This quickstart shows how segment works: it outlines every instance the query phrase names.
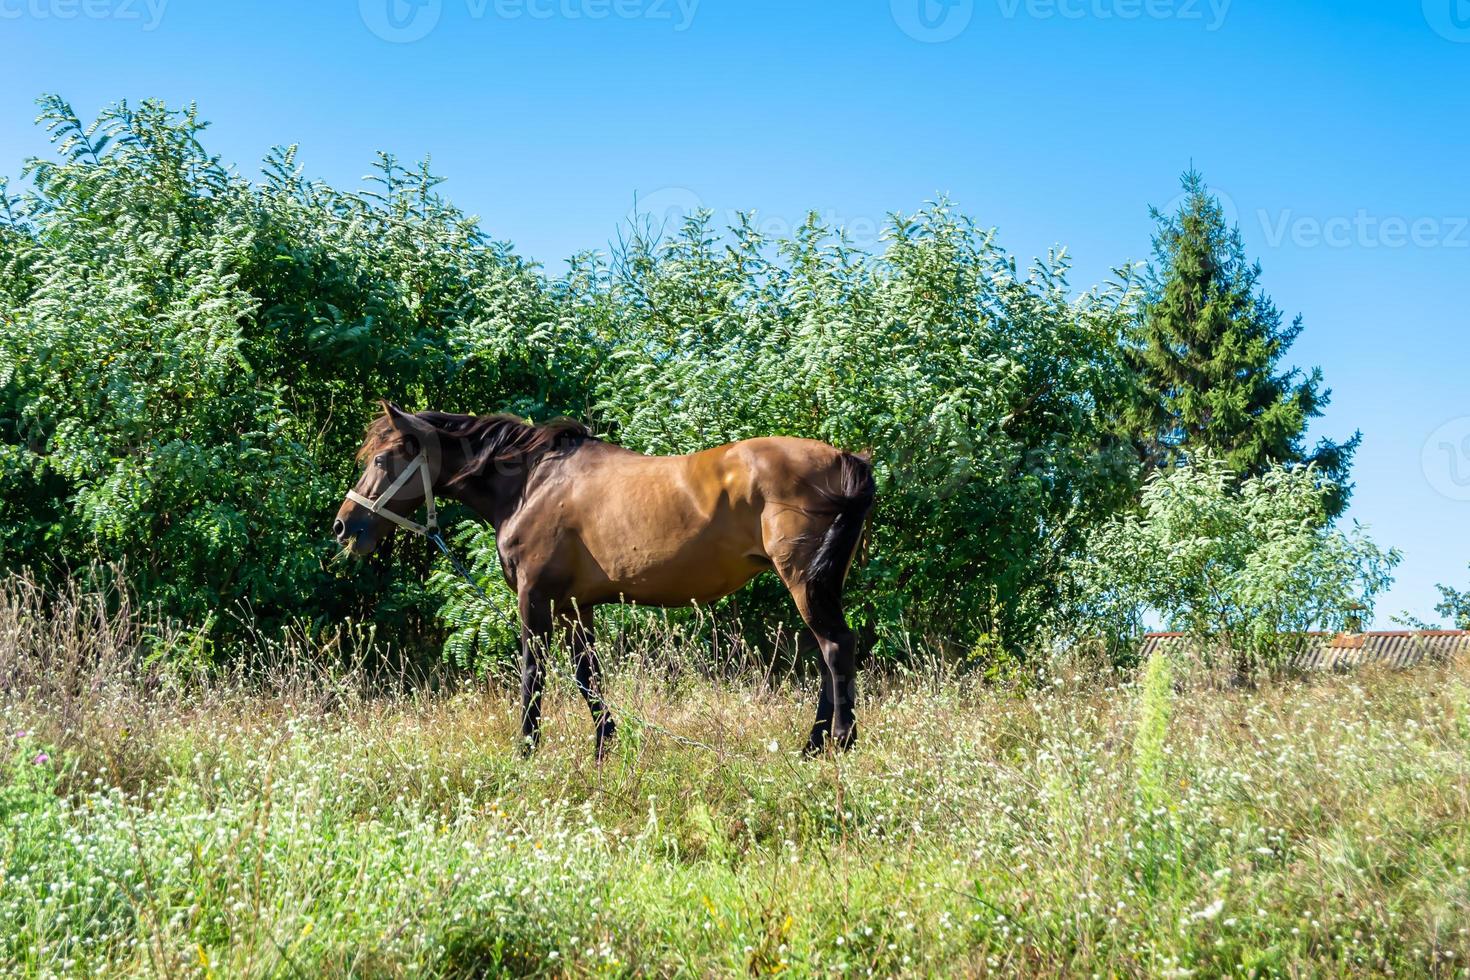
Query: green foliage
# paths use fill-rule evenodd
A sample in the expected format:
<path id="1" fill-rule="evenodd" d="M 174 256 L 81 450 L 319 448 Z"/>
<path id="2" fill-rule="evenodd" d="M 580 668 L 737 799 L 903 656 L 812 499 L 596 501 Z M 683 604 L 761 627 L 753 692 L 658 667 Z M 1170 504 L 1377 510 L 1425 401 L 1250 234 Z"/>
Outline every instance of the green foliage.
<path id="1" fill-rule="evenodd" d="M 880 493 L 864 558 L 853 571 L 852 621 L 881 655 L 898 656 L 919 641 L 1010 673 L 1062 608 L 1069 566 L 1092 533 L 1137 497 L 1138 460 L 1120 416 L 1137 399 L 1130 355 L 1156 373 L 1169 368 L 1127 342 L 1143 292 L 1130 276 L 1077 296 L 1062 252 L 1026 270 L 945 201 L 890 221 L 880 255 L 863 254 L 812 217 L 787 240 L 765 240 L 746 216 L 726 231 L 698 215 L 666 241 L 640 228 L 609 257 L 582 254 L 554 281 L 443 199 L 428 163 L 410 167 L 383 153 L 365 191 L 345 192 L 305 178 L 294 147 L 275 148 L 252 183 L 207 152 L 197 110 L 119 103 L 85 125 L 62 99 L 44 98 L 41 117 L 57 152 L 26 164 L 24 193 L 0 192 L 0 569 L 33 568 L 54 579 L 95 564 L 123 567 L 129 590 L 160 615 L 211 627 L 211 641 L 246 630 L 371 621 L 401 649 L 441 646 L 458 664 L 494 665 L 514 652 L 514 633 L 418 541 L 402 541 L 368 562 L 336 561 L 328 525 L 355 473 L 352 453 L 381 396 L 418 408 L 585 417 L 618 442 L 649 453 L 689 452 L 739 438 L 788 433 L 873 452 Z M 1192 326 L 1249 350 L 1207 361 L 1212 371 L 1249 367 L 1254 386 L 1169 394 L 1170 429 L 1223 449 L 1250 472 L 1294 452 L 1302 426 L 1322 405 L 1315 380 L 1270 374 L 1298 328 L 1283 330 L 1202 186 L 1160 241 L 1167 276 L 1144 317 L 1156 342 Z M 795 626 L 790 599 L 769 575 L 741 596 L 738 621 L 752 641 Z M 514 605 L 499 579 L 493 533 L 473 526 L 456 538 L 502 612 Z M 713 619 L 682 619 L 697 632 Z"/>
<path id="2" fill-rule="evenodd" d="M 1470 630 L 1470 589 L 1462 591 L 1440 584 L 1438 588 L 1442 600 L 1436 607 L 1436 612 L 1452 621 L 1455 628 Z"/>
<path id="3" fill-rule="evenodd" d="M 27 164 L 32 190 L 20 200 L 5 195 L 0 264 L 7 271 L 0 301 L 0 564 L 53 569 L 122 562 L 140 596 L 166 613 L 198 622 L 221 610 L 220 624 L 374 616 L 407 641 L 438 633 L 422 583 L 431 558 L 423 549 L 401 549 L 398 562 L 330 565 L 329 521 L 354 473 L 351 454 L 379 396 L 435 407 L 543 412 L 575 408 L 585 346 L 566 337 L 537 272 L 440 198 L 428 167 L 406 170 L 385 154 L 367 192 L 348 194 L 302 179 L 292 148 L 272 152 L 259 186 L 244 181 L 207 153 L 200 142 L 205 126 L 192 107 L 179 113 L 154 102 L 110 107 L 88 126 L 61 99 L 47 97 L 41 115 L 60 157 Z"/>
<path id="4" fill-rule="evenodd" d="M 993 239 L 941 202 L 911 217 L 892 217 L 881 256 L 862 256 L 812 217 L 790 240 L 766 241 L 744 217 L 723 237 L 705 214 L 692 219 L 668 242 L 635 233 L 609 264 L 584 255 L 567 281 L 567 306 L 613 355 L 597 382 L 598 411 L 619 442 L 648 452 L 683 452 L 756 435 L 786 434 L 821 439 L 843 448 L 872 449 L 879 491 L 867 561 L 853 571 L 854 619 L 891 650 L 907 630 L 955 645 L 961 655 L 988 633 L 1013 650 L 1026 644 L 1053 597 L 1056 567 L 1089 526 L 1110 513 L 1133 489 L 1128 449 L 1111 434 L 1107 407 L 1126 395 L 1119 343 L 1135 295 L 1130 282 L 1072 297 L 1061 254 L 1021 275 Z"/>
<path id="5" fill-rule="evenodd" d="M 466 521 L 447 541 L 457 553 L 468 556 L 466 568 L 480 590 L 472 589 L 449 563 L 440 563 L 431 577 L 430 588 L 442 601 L 439 614 L 449 632 L 444 648 L 444 657 L 456 666 L 482 673 L 514 666 L 519 648 L 519 627 L 517 598 L 507 585 L 502 574 L 493 529 L 474 521 Z"/>
<path id="6" fill-rule="evenodd" d="M 1191 465 L 1154 473 L 1144 490 L 1140 511 L 1108 520 L 1093 534 L 1085 551 L 1071 564 L 1079 592 L 1072 617 L 1086 628 L 1108 628 L 1120 651 L 1132 645 L 1150 613 L 1162 616 L 1168 628 L 1193 634 L 1207 658 L 1215 650 L 1228 650 L 1237 669 L 1247 672 L 1277 664 L 1295 649 L 1296 638 L 1312 629 L 1340 631 L 1354 619 L 1370 617 L 1374 598 L 1389 586 L 1399 553 L 1378 549 L 1358 527 L 1347 533 L 1331 527 L 1327 514 L 1333 486 L 1312 467 L 1274 467 L 1242 481 L 1224 461 L 1198 455 Z"/>
<path id="7" fill-rule="evenodd" d="M 241 288 L 240 273 L 255 236 L 241 203 L 243 188 L 197 145 L 201 125 L 192 112 L 170 113 L 156 105 L 114 107 L 85 129 L 64 102 L 45 100 L 42 114 L 62 161 L 33 161 L 27 169 L 36 190 L 26 205 L 27 225 L 10 225 L 33 277 L 30 289 L 9 292 L 0 342 L 0 380 L 8 434 L 5 499 L 17 518 L 5 531 L 4 553 L 23 559 L 126 559 L 140 589 L 183 615 L 199 618 L 238 599 L 266 606 L 298 601 L 312 554 L 300 519 L 300 496 L 325 490 L 304 449 L 282 424 L 279 390 L 255 371 L 245 352 L 244 323 L 256 314 L 258 300 Z M 248 548 L 255 556 L 248 564 L 236 558 Z"/>
<path id="8" fill-rule="evenodd" d="M 1281 313 L 1259 287 L 1260 265 L 1246 260 L 1238 229 L 1227 227 L 1222 205 L 1208 190 L 1201 175 L 1192 169 L 1183 176 L 1185 199 L 1176 215 L 1153 212 L 1158 228 L 1154 241 L 1156 263 L 1129 354 L 1139 380 L 1139 400 L 1131 416 L 1135 435 L 1150 463 L 1161 466 L 1203 451 L 1222 457 L 1241 475 L 1259 475 L 1275 464 L 1314 463 L 1337 487 L 1329 506 L 1335 516 L 1346 506 L 1346 473 L 1359 436 L 1341 444 L 1322 440 L 1310 454 L 1302 448 L 1304 432 L 1330 401 L 1319 371 L 1279 370 L 1279 365 L 1302 330 L 1301 317 L 1284 327 Z"/>

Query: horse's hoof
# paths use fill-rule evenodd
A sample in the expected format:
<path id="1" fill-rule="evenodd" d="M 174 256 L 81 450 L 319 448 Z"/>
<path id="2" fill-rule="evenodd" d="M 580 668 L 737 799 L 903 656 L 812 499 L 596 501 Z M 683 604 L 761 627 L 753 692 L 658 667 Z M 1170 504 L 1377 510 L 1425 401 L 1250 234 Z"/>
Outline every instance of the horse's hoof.
<path id="1" fill-rule="evenodd" d="M 606 759 L 616 734 L 616 727 L 610 723 L 607 727 L 599 731 L 596 738 L 596 745 L 595 752 L 596 760 L 600 765 Z"/>
<path id="2" fill-rule="evenodd" d="M 539 739 L 533 736 L 523 736 L 518 745 L 518 754 L 523 759 L 530 759 L 535 753 L 539 743 Z"/>
<path id="3" fill-rule="evenodd" d="M 855 746 L 857 739 L 857 728 L 855 724 L 844 731 L 837 731 L 835 728 L 831 739 L 838 749 L 844 752 L 849 751 Z"/>
<path id="4" fill-rule="evenodd" d="M 830 730 L 824 725 L 814 726 L 804 752 L 807 758 L 819 757 L 832 749 L 845 752 L 850 750 L 856 743 L 857 731 L 856 725 L 854 724 L 842 731 Z"/>

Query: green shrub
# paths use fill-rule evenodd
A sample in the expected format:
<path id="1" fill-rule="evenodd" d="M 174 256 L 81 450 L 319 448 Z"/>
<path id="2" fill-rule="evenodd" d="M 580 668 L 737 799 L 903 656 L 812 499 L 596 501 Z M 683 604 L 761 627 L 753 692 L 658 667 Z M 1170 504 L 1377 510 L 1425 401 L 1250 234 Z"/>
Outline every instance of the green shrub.
<path id="1" fill-rule="evenodd" d="M 1438 589 L 1441 595 L 1441 602 L 1436 605 L 1436 610 L 1439 614 L 1449 618 L 1456 628 L 1463 629 L 1470 629 L 1470 588 L 1463 591 L 1439 584 Z"/>
<path id="2" fill-rule="evenodd" d="M 410 651 L 441 649 L 466 666 L 510 655 L 516 633 L 442 567 L 423 543 L 405 539 L 368 562 L 337 561 L 328 525 L 355 473 L 352 453 L 382 396 L 416 408 L 586 417 L 611 438 L 640 451 L 677 454 L 747 437 L 788 433 L 873 452 L 880 493 L 864 558 L 853 571 L 851 619 L 881 656 L 898 657 L 920 644 L 1009 673 L 1053 626 L 1059 608 L 1133 623 L 1149 603 L 1216 634 L 1249 623 L 1254 645 L 1340 605 L 1345 593 L 1338 537 L 1258 522 L 1249 493 L 1222 508 L 1226 562 L 1266 562 L 1255 577 L 1237 576 L 1247 611 L 1225 623 L 1201 593 L 1220 562 L 1195 548 L 1160 570 L 1158 589 L 1130 578 L 1068 607 L 1069 568 L 1088 541 L 1134 573 L 1126 523 L 1106 523 L 1137 498 L 1139 461 L 1117 418 L 1137 393 L 1122 351 L 1140 296 L 1133 276 L 1076 296 L 1063 252 L 1022 272 L 995 240 L 943 201 L 889 222 L 880 254 L 862 254 L 813 217 L 786 240 L 765 240 L 747 216 L 725 231 L 698 215 L 666 241 L 638 228 L 610 257 L 582 254 L 554 281 L 439 196 L 439 177 L 381 154 L 367 190 L 347 193 L 304 177 L 293 146 L 270 151 L 260 181 L 250 182 L 207 152 L 197 111 L 118 103 L 85 125 L 62 99 L 43 98 L 41 119 L 56 145 L 56 158 L 26 163 L 27 192 L 0 198 L 0 571 L 31 568 L 54 580 L 89 566 L 123 567 L 129 591 L 161 615 L 226 634 L 372 620 L 381 638 Z M 796 614 L 778 581 L 767 575 L 719 613 L 753 642 L 794 632 Z M 456 540 L 506 610 L 489 530 L 469 527 Z M 1268 594 L 1285 580 L 1314 612 L 1282 607 Z M 681 621 L 697 633 L 714 621 L 689 613 Z M 1377 583 L 1391 564 L 1383 554 L 1369 575 Z M 1168 541 L 1158 514 L 1144 522 Z"/>
<path id="3" fill-rule="evenodd" d="M 584 256 L 566 282 L 567 307 L 613 355 L 597 379 L 598 412 L 616 439 L 634 448 L 655 453 L 684 452 L 756 435 L 789 434 L 873 452 L 879 490 L 867 560 L 854 570 L 852 616 L 890 655 L 903 648 L 908 632 L 940 642 L 962 655 L 987 633 L 1012 650 L 1024 648 L 1055 595 L 1056 569 L 1087 528 L 1112 512 L 1135 488 L 1137 461 L 1112 433 L 1108 413 L 1130 381 L 1120 362 L 1119 340 L 1136 295 L 1128 282 L 1073 298 L 1063 254 L 1022 274 L 994 240 L 942 202 L 888 224 L 885 249 L 875 257 L 857 252 L 813 217 L 788 240 L 767 241 L 746 217 L 722 236 L 706 214 L 694 217 L 668 242 L 636 232 L 609 264 Z M 770 615 L 795 618 L 784 596 L 772 589 Z"/>
<path id="4" fill-rule="evenodd" d="M 431 559 L 424 549 L 400 548 L 396 562 L 334 564 L 328 525 L 353 474 L 352 453 L 379 397 L 469 411 L 493 407 L 540 413 L 577 406 L 586 348 L 563 330 L 538 273 L 436 195 L 437 177 L 382 156 L 371 191 L 350 195 L 301 178 L 292 148 L 272 152 L 261 185 L 246 182 L 202 148 L 203 121 L 153 102 L 111 107 L 85 126 L 65 102 L 42 99 L 42 117 L 60 157 L 27 164 L 32 190 L 20 199 L 6 195 L 0 234 L 0 323 L 0 566 L 61 570 L 98 561 L 123 564 L 139 597 L 168 614 L 201 623 L 215 613 L 221 629 L 373 615 L 405 642 L 440 634 L 422 583 Z"/>
<path id="5" fill-rule="evenodd" d="M 1083 629 L 1108 629 L 1119 654 L 1127 654 L 1150 615 L 1161 616 L 1167 628 L 1190 633 L 1205 659 L 1223 650 L 1242 674 L 1276 665 L 1299 648 L 1302 635 L 1311 630 L 1339 631 L 1371 615 L 1373 601 L 1389 584 L 1399 553 L 1378 548 L 1358 527 L 1339 531 L 1328 521 L 1327 506 L 1335 489 L 1311 467 L 1274 467 L 1242 482 L 1222 461 L 1200 456 L 1191 465 L 1160 472 L 1148 480 L 1139 510 L 1107 521 L 1096 530 L 1072 568 L 1078 595 L 1065 616 Z"/>

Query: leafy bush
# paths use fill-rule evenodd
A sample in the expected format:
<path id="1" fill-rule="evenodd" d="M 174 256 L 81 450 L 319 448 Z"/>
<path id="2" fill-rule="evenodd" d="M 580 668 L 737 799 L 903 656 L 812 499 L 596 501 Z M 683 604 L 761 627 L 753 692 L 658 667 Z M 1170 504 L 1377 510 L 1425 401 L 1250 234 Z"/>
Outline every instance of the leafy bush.
<path id="1" fill-rule="evenodd" d="M 19 199 L 6 194 L 0 256 L 6 274 L 0 298 L 0 564 L 54 569 L 123 561 L 140 596 L 172 616 L 279 623 L 297 617 L 323 622 L 349 614 L 374 615 L 405 639 L 438 633 L 421 583 L 430 559 L 418 549 L 400 551 L 398 563 L 328 565 L 330 519 L 352 474 L 351 453 L 378 397 L 474 409 L 491 406 L 537 413 L 576 406 L 582 346 L 565 335 L 537 272 L 440 199 L 427 169 L 406 170 L 384 155 L 370 191 L 351 195 L 302 179 L 292 148 L 272 152 L 261 185 L 245 182 L 202 148 L 203 121 L 153 102 L 110 107 L 89 127 L 60 99 L 46 98 L 41 115 L 61 159 L 27 164 L 32 190 Z"/>
<path id="2" fill-rule="evenodd" d="M 449 632 L 442 651 L 446 660 L 458 667 L 484 673 L 494 668 L 515 665 L 518 654 L 520 639 L 517 597 L 504 582 L 492 527 L 483 524 L 467 522 L 447 537 L 450 546 L 466 556 L 466 570 L 480 588 L 471 588 L 452 567 L 445 563 L 436 568 L 430 580 L 430 588 L 441 600 L 440 615 Z"/>
<path id="3" fill-rule="evenodd" d="M 381 396 L 418 408 L 583 416 L 614 440 L 648 453 L 686 452 L 745 437 L 788 433 L 873 452 L 880 491 L 865 560 L 854 570 L 852 620 L 886 657 L 925 642 L 1009 672 L 1061 607 L 1068 565 L 1098 528 L 1137 498 L 1139 461 L 1119 417 L 1136 402 L 1137 382 L 1125 363 L 1126 332 L 1138 313 L 1134 276 L 1076 296 L 1063 252 L 1018 273 L 1016 261 L 945 201 L 890 221 L 880 255 L 862 254 L 813 217 L 786 240 L 766 240 L 746 216 L 726 231 L 697 215 L 668 239 L 639 228 L 610 257 L 582 254 L 554 281 L 443 199 L 432 171 L 381 154 L 367 191 L 345 193 L 304 177 L 293 146 L 270 151 L 260 181 L 248 181 L 207 152 L 197 111 L 120 103 L 85 125 L 63 100 L 45 97 L 40 118 L 56 144 L 56 159 L 29 161 L 25 193 L 0 195 L 0 569 L 32 568 L 56 581 L 78 568 L 123 566 L 129 591 L 161 615 L 224 632 L 370 620 L 400 648 L 439 647 L 465 665 L 512 652 L 515 632 L 443 568 L 415 541 L 364 562 L 336 562 L 327 527 L 353 474 L 352 453 Z M 736 616 L 753 640 L 797 624 L 781 585 L 768 575 L 741 598 Z M 493 533 L 476 525 L 459 536 L 478 575 L 510 607 L 496 571 Z M 1315 606 L 1337 606 L 1341 583 L 1313 580 Z"/>
<path id="4" fill-rule="evenodd" d="M 1129 384 L 1118 344 L 1136 295 L 1129 281 L 1072 298 L 1064 254 L 1035 265 L 1024 277 L 994 239 L 940 201 L 913 216 L 891 218 L 882 255 L 864 256 L 812 218 L 788 240 L 767 241 L 745 217 L 725 234 L 716 233 L 707 214 L 694 217 L 668 242 L 638 231 L 609 263 L 584 255 L 565 283 L 566 307 L 611 355 L 597 379 L 598 412 L 616 440 L 647 453 L 684 452 L 756 435 L 789 434 L 873 452 L 879 491 L 867 561 L 854 571 L 852 617 L 890 652 L 900 649 L 908 632 L 966 651 L 987 635 L 1014 650 L 1026 644 L 1054 594 L 1057 567 L 1087 529 L 1130 497 L 1137 461 L 1112 433 L 1109 412 Z M 771 615 L 795 616 L 772 582 Z"/>
<path id="5" fill-rule="evenodd" d="M 29 165 L 36 193 L 16 211 L 25 217 L 9 229 L 10 261 L 25 262 L 29 289 L 8 291 L 0 345 L 0 376 L 11 444 L 5 447 L 8 502 L 4 552 L 24 559 L 125 557 L 139 587 L 184 615 L 201 619 L 232 599 L 266 605 L 296 601 L 312 555 L 300 497 L 325 490 L 306 450 L 283 424 L 279 391 L 253 369 L 242 324 L 255 315 L 259 303 L 239 283 L 254 237 L 240 184 L 203 153 L 193 138 L 199 126 L 191 113 L 173 115 L 150 103 L 137 111 L 115 107 L 87 129 L 63 105 L 51 101 L 43 115 L 63 160 Z"/>
<path id="6" fill-rule="evenodd" d="M 1202 457 L 1189 466 L 1157 473 L 1147 482 L 1139 511 L 1108 520 L 1093 534 L 1083 554 L 1071 564 L 1078 590 L 1076 607 L 1068 612 L 1074 622 L 1107 629 L 1118 653 L 1130 650 L 1150 614 L 1161 615 L 1168 628 L 1193 634 L 1207 658 L 1215 650 L 1229 650 L 1235 668 L 1246 672 L 1275 665 L 1299 646 L 1299 636 L 1310 630 L 1343 630 L 1353 621 L 1370 617 L 1373 601 L 1387 586 L 1400 554 L 1379 549 L 1356 527 L 1349 533 L 1333 528 L 1326 517 L 1334 489 L 1313 467 L 1275 468 L 1238 483 L 1234 471 L 1217 459 Z"/>
<path id="7" fill-rule="evenodd" d="M 1457 629 L 1470 629 L 1470 589 L 1462 591 L 1443 585 L 1438 585 L 1438 589 L 1441 595 L 1441 601 L 1436 607 L 1436 612 L 1450 619 Z"/>

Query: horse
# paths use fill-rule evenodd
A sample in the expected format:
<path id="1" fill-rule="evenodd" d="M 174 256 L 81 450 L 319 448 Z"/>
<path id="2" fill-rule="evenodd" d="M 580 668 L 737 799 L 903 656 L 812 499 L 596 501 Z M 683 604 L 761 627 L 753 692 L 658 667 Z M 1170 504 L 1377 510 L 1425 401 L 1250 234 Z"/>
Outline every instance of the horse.
<path id="1" fill-rule="evenodd" d="M 493 527 L 503 576 L 516 596 L 521 627 L 522 746 L 530 752 L 539 740 L 544 661 L 555 635 L 564 636 L 575 667 L 576 680 L 592 714 L 597 758 L 602 760 L 617 727 L 604 699 L 601 669 L 593 644 L 593 610 L 597 605 L 628 602 L 655 607 L 707 605 L 729 595 L 766 570 L 778 574 L 818 644 L 822 669 L 816 719 L 805 750 L 810 755 L 855 744 L 856 650 L 843 610 L 843 587 L 876 496 L 869 455 L 847 452 L 817 441 L 790 437 L 754 438 L 683 456 L 647 456 L 598 438 L 583 424 L 563 418 L 536 426 L 510 414 L 462 415 L 431 411 L 409 413 L 384 401 L 356 456 L 364 472 L 339 509 L 332 529 L 337 542 L 357 556 L 368 556 L 398 527 L 437 539 L 436 494 L 460 501 Z M 425 525 L 408 518 L 422 505 L 428 509 Z"/>

